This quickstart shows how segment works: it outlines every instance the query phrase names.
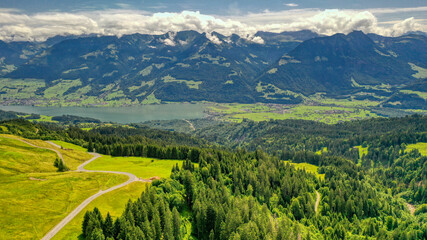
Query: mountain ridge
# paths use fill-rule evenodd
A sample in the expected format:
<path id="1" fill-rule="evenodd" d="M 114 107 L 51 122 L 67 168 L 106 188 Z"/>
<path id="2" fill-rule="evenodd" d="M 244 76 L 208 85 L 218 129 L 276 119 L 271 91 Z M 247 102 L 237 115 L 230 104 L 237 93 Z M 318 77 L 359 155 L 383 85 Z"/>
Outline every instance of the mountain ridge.
<path id="1" fill-rule="evenodd" d="M 254 36 L 262 38 L 263 44 L 236 35 L 226 36 L 216 33 L 199 33 L 195 31 L 174 32 L 159 35 L 135 34 L 118 37 L 114 36 L 57 37 L 42 43 L 10 43 L 0 42 L 0 66 L 3 70 L 0 75 L 0 99 L 7 103 L 19 101 L 23 99 L 18 93 L 26 90 L 20 88 L 22 83 L 31 85 L 34 78 L 39 84 L 34 94 L 29 95 L 30 102 L 45 101 L 49 99 L 58 99 L 62 101 L 73 101 L 79 104 L 96 105 L 106 101 L 115 101 L 119 105 L 162 102 L 183 102 L 200 101 L 252 103 L 256 102 L 277 103 L 301 103 L 307 96 L 321 92 L 331 96 L 364 95 L 386 101 L 383 97 L 391 97 L 394 93 L 416 81 L 425 81 L 427 64 L 427 40 L 425 36 L 413 34 L 392 38 L 357 31 L 347 34 L 337 34 L 330 36 L 321 36 L 309 31 L 275 33 L 259 32 Z M 10 94 L 11 90 L 1 82 L 6 80 L 19 89 L 17 94 Z"/>

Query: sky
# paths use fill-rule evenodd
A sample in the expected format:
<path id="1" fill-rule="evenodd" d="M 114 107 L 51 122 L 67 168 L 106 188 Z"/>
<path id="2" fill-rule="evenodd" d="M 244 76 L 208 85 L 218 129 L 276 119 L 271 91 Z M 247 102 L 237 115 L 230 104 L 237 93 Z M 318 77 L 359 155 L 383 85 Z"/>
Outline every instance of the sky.
<path id="1" fill-rule="evenodd" d="M 74 35 L 89 34 L 121 36 L 125 34 L 141 33 L 146 34 L 160 34 L 170 31 L 195 30 L 201 32 L 211 32 L 215 31 L 226 35 L 235 34 L 251 39 L 258 30 L 274 32 L 293 31 L 307 29 L 321 34 L 330 35 L 337 33 L 348 33 L 354 30 L 361 30 L 367 33 L 375 33 L 387 36 L 398 36 L 410 31 L 427 31 L 427 0 L 273 0 L 180 0 L 123 0 L 119 1 L 105 0 L 0 0 L 0 40 L 9 41 L 41 41 L 56 35 Z"/>

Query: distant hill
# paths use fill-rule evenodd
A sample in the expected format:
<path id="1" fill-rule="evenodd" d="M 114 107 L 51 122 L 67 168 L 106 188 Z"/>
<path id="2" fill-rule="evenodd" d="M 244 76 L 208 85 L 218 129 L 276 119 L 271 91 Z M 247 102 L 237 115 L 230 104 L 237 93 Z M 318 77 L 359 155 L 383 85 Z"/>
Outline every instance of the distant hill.
<path id="1" fill-rule="evenodd" d="M 411 54 L 416 63 L 426 67 L 427 63 L 426 58 L 421 62 L 422 57 L 427 51 L 420 46 L 427 46 L 427 38 L 419 36 L 404 36 L 404 40 L 396 39 L 387 44 L 378 44 L 362 32 L 356 31 L 347 35 L 338 34 L 328 37 L 315 38 L 305 41 L 296 48 L 283 56 L 264 73 L 257 80 L 263 84 L 272 84 L 278 88 L 285 89 L 309 95 L 318 92 L 324 92 L 335 95 L 349 94 L 364 85 L 369 86 L 385 84 L 396 85 L 406 84 L 416 81 L 412 74 L 416 73 L 408 62 Z M 397 46 L 395 42 L 408 41 L 404 46 Z M 419 45 L 415 46 L 411 43 L 416 41 Z"/>
<path id="2" fill-rule="evenodd" d="M 389 38 L 371 34 L 367 35 L 359 31 L 353 32 L 347 35 L 320 36 L 310 31 L 286 32 L 280 33 L 258 32 L 252 40 L 242 38 L 237 35 L 226 36 L 216 33 L 200 33 L 193 31 L 184 31 L 175 33 L 170 32 L 162 35 L 146 35 L 140 34 L 126 35 L 119 38 L 114 36 L 81 36 L 55 37 L 42 43 L 22 42 L 0 43 L 0 98 L 3 103 L 39 104 L 48 101 L 60 104 L 97 105 L 112 102 L 118 105 L 146 103 L 194 101 L 235 102 L 248 103 L 259 102 L 282 103 L 300 103 L 309 95 L 322 92 L 335 97 L 353 95 L 360 99 L 367 98 L 385 101 L 395 93 L 408 94 L 399 90 L 418 81 L 424 81 L 427 76 L 427 40 L 425 36 L 413 34 L 395 38 Z M 427 89 L 417 89 L 423 93 Z"/>

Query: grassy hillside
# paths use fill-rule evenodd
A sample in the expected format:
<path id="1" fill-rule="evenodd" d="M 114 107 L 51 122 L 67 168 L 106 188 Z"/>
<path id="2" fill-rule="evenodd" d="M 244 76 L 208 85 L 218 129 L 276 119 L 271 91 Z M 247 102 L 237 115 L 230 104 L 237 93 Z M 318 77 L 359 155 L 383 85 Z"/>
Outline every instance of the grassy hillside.
<path id="1" fill-rule="evenodd" d="M 324 180 L 325 178 L 325 174 L 319 174 L 318 171 L 318 166 L 313 165 L 308 163 L 294 163 L 290 161 L 285 161 L 284 160 L 285 164 L 289 164 L 293 166 L 297 169 L 305 170 L 306 171 L 315 175 L 316 175 L 316 177 L 321 179 Z"/>
<path id="2" fill-rule="evenodd" d="M 407 151 L 412 151 L 414 149 L 418 149 L 418 151 L 419 151 L 421 155 L 426 156 L 427 156 L 427 143 L 423 142 L 418 142 L 420 143 L 412 144 L 407 145 L 406 150 Z"/>
<path id="3" fill-rule="evenodd" d="M 6 138 L 0 136 L 0 174 L 3 176 L 8 176 L 17 174 L 22 173 L 26 173 L 55 172 L 57 169 L 53 166 L 53 162 L 57 156 L 54 152 L 48 150 L 35 148 L 17 140 L 10 139 Z"/>
<path id="4" fill-rule="evenodd" d="M 105 215 L 109 212 L 112 217 L 119 217 L 125 208 L 126 204 L 129 200 L 133 201 L 137 199 L 141 194 L 145 188 L 148 183 L 139 182 L 135 182 L 119 189 L 101 196 L 95 200 L 91 203 L 84 209 L 69 223 L 57 234 L 52 238 L 55 240 L 63 240 L 67 239 L 72 240 L 79 239 L 81 232 L 81 225 L 85 212 L 91 210 L 96 207 L 100 210 L 103 215 Z"/>
<path id="5" fill-rule="evenodd" d="M 71 169 L 69 170 L 76 170 L 79 165 L 93 157 L 93 156 L 86 152 L 87 151 L 81 151 L 85 148 L 79 148 L 79 146 L 73 145 L 73 147 L 71 148 L 64 147 L 66 146 L 70 147 L 72 145 L 70 144 L 65 144 L 63 148 L 59 148 L 54 145 L 51 144 L 42 140 L 36 139 L 28 139 L 24 140 L 26 141 L 37 146 L 45 148 L 49 148 L 58 150 L 62 155 L 64 159 L 65 164 Z M 2 135 L 5 136 L 19 139 L 23 139 L 12 135 Z M 80 150 L 76 150 L 78 147 Z"/>
<path id="6" fill-rule="evenodd" d="M 56 155 L 54 152 L 29 146 L 17 140 L 0 137 L 0 204 L 2 207 L 0 210 L 0 236 L 5 239 L 39 239 L 85 199 L 102 189 L 106 189 L 126 180 L 125 176 L 112 174 L 67 172 L 63 173 L 58 173 L 53 165 Z"/>
<path id="7" fill-rule="evenodd" d="M 104 156 L 101 158 L 97 159 L 86 166 L 85 168 L 89 170 L 103 170 L 116 171 L 129 172 L 143 179 L 147 179 L 151 177 L 157 176 L 161 178 L 165 178 L 169 177 L 173 166 L 177 164 L 181 167 L 183 161 L 175 160 L 162 160 L 150 158 L 136 157 L 118 157 Z"/>

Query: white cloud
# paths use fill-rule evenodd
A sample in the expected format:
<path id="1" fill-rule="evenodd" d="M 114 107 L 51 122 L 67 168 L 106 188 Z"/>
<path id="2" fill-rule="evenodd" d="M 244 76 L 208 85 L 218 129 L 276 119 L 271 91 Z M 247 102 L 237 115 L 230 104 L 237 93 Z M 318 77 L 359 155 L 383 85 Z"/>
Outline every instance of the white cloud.
<path id="1" fill-rule="evenodd" d="M 373 13 L 374 14 L 388 14 L 397 13 L 416 12 L 423 12 L 427 11 L 427 6 L 423 7 L 419 7 L 405 8 L 380 8 L 366 9 L 366 11 L 369 11 Z"/>
<path id="2" fill-rule="evenodd" d="M 403 34 L 409 31 L 425 30 L 425 28 L 421 28 L 423 27 L 418 23 L 416 21 L 414 18 L 408 18 L 401 22 L 397 23 L 395 23 L 392 27 L 385 30 L 384 35 L 394 36 L 398 36 Z"/>
<path id="3" fill-rule="evenodd" d="M 260 44 L 264 44 L 265 43 L 263 38 L 262 38 L 259 36 L 254 36 L 252 37 L 248 37 L 248 40 L 252 41 L 252 42 Z"/>
<path id="4" fill-rule="evenodd" d="M 321 34 L 330 35 L 336 33 L 348 33 L 354 30 L 360 30 L 366 33 L 375 33 L 387 36 L 398 36 L 410 31 L 427 31 L 426 19 L 416 19 L 412 18 L 396 20 L 390 26 L 390 22 L 380 22 L 374 14 L 372 10 L 343 10 L 331 9 L 327 10 L 313 9 L 297 9 L 285 11 L 262 13 L 255 13 L 244 16 L 235 18 L 242 23 L 253 26 L 264 31 L 280 32 L 285 31 L 294 31 L 307 29 Z M 427 11 L 427 9 L 421 8 L 400 9 L 404 12 Z M 390 12 L 397 12 L 397 9 L 376 9 L 376 11 L 383 13 Z"/>
<path id="5" fill-rule="evenodd" d="M 299 5 L 295 3 L 286 3 L 283 5 L 290 7 L 298 7 Z"/>
<path id="6" fill-rule="evenodd" d="M 207 15 L 192 11 L 184 11 L 179 13 L 167 12 L 152 13 L 127 9 L 95 11 L 86 11 L 69 13 L 59 12 L 38 13 L 30 15 L 11 9 L 0 9 L 0 39 L 8 41 L 20 41 L 24 40 L 39 41 L 57 35 L 79 35 L 84 34 L 115 35 L 120 36 L 133 33 L 162 34 L 170 31 L 174 32 L 186 30 L 194 30 L 209 33 L 215 31 L 227 36 L 235 33 L 257 43 L 263 43 L 263 39 L 253 37 L 257 30 L 278 32 L 308 29 L 323 34 L 346 33 L 356 30 L 360 30 L 390 36 L 397 36 L 409 31 L 427 31 L 424 19 L 417 19 L 411 18 L 385 23 L 379 22 L 377 16 L 373 13 L 384 14 L 399 11 L 394 9 L 347 10 L 297 9 L 277 12 L 271 11 L 266 11 L 259 13 L 250 13 L 245 15 L 221 16 Z M 427 11 L 427 7 L 399 9 L 402 12 Z M 221 41 L 209 34 L 210 40 L 217 43 Z M 165 40 L 165 44 L 177 44 L 173 42 Z"/>
<path id="7" fill-rule="evenodd" d="M 365 32 L 374 32 L 378 31 L 377 26 L 377 20 L 375 16 L 371 13 L 367 11 L 361 12 L 348 12 L 336 10 L 326 10 L 316 15 L 303 21 L 297 21 L 288 25 L 290 29 L 308 29 L 323 34 L 330 35 L 338 32 L 343 33 L 348 33 L 354 30 L 361 30 Z"/>
<path id="8" fill-rule="evenodd" d="M 212 42 L 215 44 L 219 45 L 223 43 L 222 42 L 217 36 L 212 34 L 213 33 L 207 33 L 205 34 L 206 38 L 207 38 Z"/>

